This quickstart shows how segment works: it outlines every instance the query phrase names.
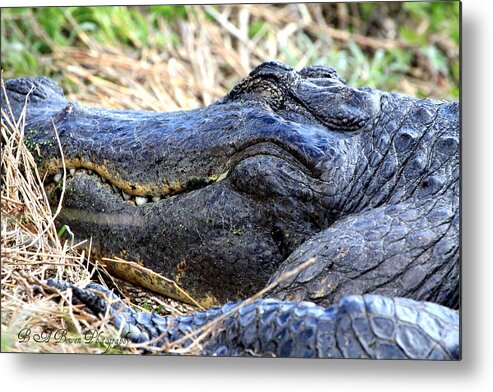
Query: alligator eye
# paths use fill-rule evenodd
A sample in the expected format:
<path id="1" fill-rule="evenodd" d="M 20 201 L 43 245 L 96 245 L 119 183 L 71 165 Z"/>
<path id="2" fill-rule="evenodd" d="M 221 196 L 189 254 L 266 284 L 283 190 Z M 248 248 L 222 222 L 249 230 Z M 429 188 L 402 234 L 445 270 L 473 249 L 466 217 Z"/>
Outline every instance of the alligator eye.
<path id="1" fill-rule="evenodd" d="M 315 84 L 310 81 L 302 81 L 294 93 L 294 98 L 320 122 L 332 130 L 347 132 L 354 132 L 359 130 L 379 112 L 379 93 L 352 88 L 339 83 L 329 86 L 320 86 Z"/>
<path id="2" fill-rule="evenodd" d="M 346 85 L 347 83 L 343 78 L 338 75 L 335 69 L 330 67 L 319 65 L 311 66 L 304 67 L 300 72 L 299 70 L 299 74 L 302 78 L 311 79 L 327 79 Z"/>
<path id="3" fill-rule="evenodd" d="M 343 84 L 339 79 L 329 78 L 311 78 L 310 77 L 309 82 L 317 86 L 322 87 L 328 87 L 345 86 L 344 82 Z"/>

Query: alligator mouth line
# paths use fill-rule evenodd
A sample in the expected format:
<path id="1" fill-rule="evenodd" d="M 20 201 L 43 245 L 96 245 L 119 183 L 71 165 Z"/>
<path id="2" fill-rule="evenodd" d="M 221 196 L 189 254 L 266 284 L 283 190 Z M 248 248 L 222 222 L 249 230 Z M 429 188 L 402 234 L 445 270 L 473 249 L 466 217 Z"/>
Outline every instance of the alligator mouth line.
<path id="1" fill-rule="evenodd" d="M 76 168 L 71 168 L 67 170 L 67 178 L 73 178 L 81 174 L 95 178 L 100 186 L 106 189 L 126 203 L 140 207 L 144 206 L 150 203 L 156 203 L 178 195 L 201 189 L 218 182 L 221 181 L 227 177 L 229 170 L 219 175 L 214 175 L 204 178 L 190 178 L 184 186 L 176 187 L 176 189 L 158 196 L 148 194 L 138 195 L 134 195 L 127 193 L 122 189 L 104 177 L 100 175 L 97 171 L 82 167 Z M 55 174 L 50 176 L 50 180 L 48 180 L 48 185 L 53 182 L 56 186 L 63 180 L 63 172 L 58 172 Z"/>
<path id="2" fill-rule="evenodd" d="M 229 175 L 242 160 L 259 155 L 267 155 L 283 160 L 307 175 L 314 178 L 314 174 L 304 162 L 275 142 L 258 142 L 251 145 L 246 145 L 238 151 L 236 157 L 230 160 L 227 168 L 221 173 L 198 177 L 192 175 L 186 180 L 182 182 L 174 182 L 162 181 L 167 185 L 147 184 L 132 184 L 111 172 L 105 165 L 97 164 L 76 158 L 65 159 L 65 166 L 67 170 L 67 179 L 74 178 L 80 174 L 92 177 L 100 187 L 104 188 L 120 198 L 122 202 L 139 207 L 152 203 L 157 203 L 163 200 L 204 188 L 226 179 Z M 57 186 L 63 179 L 62 165 L 60 159 L 54 159 L 43 166 L 46 171 L 46 186 Z"/>

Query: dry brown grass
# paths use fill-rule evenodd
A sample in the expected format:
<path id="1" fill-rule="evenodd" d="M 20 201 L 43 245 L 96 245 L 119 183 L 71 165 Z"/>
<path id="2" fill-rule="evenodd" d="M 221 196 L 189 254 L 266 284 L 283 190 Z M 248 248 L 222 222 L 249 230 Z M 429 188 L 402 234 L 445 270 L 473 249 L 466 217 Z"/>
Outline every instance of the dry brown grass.
<path id="1" fill-rule="evenodd" d="M 49 53 L 40 57 L 39 62 L 62 81 L 68 89 L 68 96 L 90 106 L 167 111 L 197 108 L 211 103 L 222 96 L 259 63 L 273 59 L 291 64 L 297 68 L 320 61 L 333 66 L 343 73 L 352 70 L 350 75 L 353 82 L 365 85 L 374 81 L 375 75 L 370 72 L 371 63 L 363 63 L 355 70 L 351 58 L 343 56 L 336 50 L 347 50 L 349 44 L 354 43 L 372 58 L 376 51 L 391 51 L 397 49 L 417 53 L 419 45 L 412 45 L 398 38 L 366 36 L 361 33 L 345 31 L 344 26 L 351 22 L 342 14 L 335 13 L 341 28 L 337 28 L 322 14 L 327 4 L 288 4 L 276 6 L 259 4 L 216 7 L 205 5 L 187 6 L 187 18 L 170 23 L 160 19 L 158 28 L 150 29 L 145 43 L 134 36 L 131 43 L 106 43 L 97 39 L 97 35 L 86 32 L 69 13 L 65 13 L 66 21 L 76 38 L 74 46 L 61 46 L 53 42 L 31 10 L 26 10 L 31 29 L 49 48 Z M 433 70 L 428 60 L 417 54 L 419 62 L 391 88 L 412 95 L 421 94 L 438 98 L 447 96 L 448 83 Z M 442 36 L 433 38 L 447 47 L 451 58 L 458 57 L 458 49 Z M 248 32 L 252 23 L 264 23 L 263 27 L 253 36 Z M 6 77 L 13 77 L 6 68 Z M 164 45 L 157 45 L 158 41 L 164 41 Z"/>
<path id="2" fill-rule="evenodd" d="M 43 180 L 38 172 L 34 158 L 24 143 L 24 130 L 25 110 L 17 120 L 11 113 L 1 111 L 1 141 L 2 145 L 1 168 L 1 304 L 2 351 L 103 353 L 107 348 L 100 344 L 69 343 L 57 344 L 56 339 L 52 338 L 47 343 L 43 341 L 49 331 L 66 330 L 71 338 L 84 340 L 84 334 L 90 330 L 98 330 L 108 337 L 117 337 L 117 331 L 108 324 L 108 320 L 101 320 L 70 305 L 69 293 L 60 301 L 54 302 L 51 296 L 44 293 L 37 293 L 33 286 L 50 277 L 60 278 L 83 285 L 89 281 L 94 271 L 89 269 L 89 254 L 77 244 L 72 246 L 60 240 L 54 223 L 58 209 L 53 214 L 43 187 Z M 20 342 L 18 334 L 27 328 L 31 330 L 31 338 L 26 342 Z M 136 348 L 128 348 L 126 352 L 137 352 Z M 35 334 L 39 334 L 39 343 L 35 341 Z"/>

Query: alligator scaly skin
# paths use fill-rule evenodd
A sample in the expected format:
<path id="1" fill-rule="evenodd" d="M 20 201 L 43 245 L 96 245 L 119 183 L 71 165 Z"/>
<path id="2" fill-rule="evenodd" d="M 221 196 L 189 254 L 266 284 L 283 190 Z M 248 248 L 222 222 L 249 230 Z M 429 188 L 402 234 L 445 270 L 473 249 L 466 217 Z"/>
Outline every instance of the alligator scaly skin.
<path id="1" fill-rule="evenodd" d="M 460 355 L 459 342 L 459 319 L 458 312 L 433 303 L 415 301 L 403 298 L 390 298 L 377 295 L 355 295 L 343 297 L 336 305 L 325 308 L 309 302 L 294 303 L 271 299 L 260 299 L 243 306 L 239 303 L 232 303 L 187 315 L 174 317 L 163 317 L 153 312 L 139 312 L 124 303 L 112 292 L 99 284 L 89 284 L 83 289 L 60 280 L 48 279 L 45 284 L 63 291 L 72 289 L 72 300 L 75 305 L 84 304 L 92 313 L 102 316 L 106 314 L 108 303 L 111 303 L 109 313 L 116 328 L 121 330 L 123 336 L 136 343 L 143 343 L 159 337 L 152 345 L 156 347 L 168 346 L 173 348 L 173 343 L 181 340 L 180 347 L 185 349 L 194 342 L 194 336 L 186 336 L 222 316 L 227 316 L 217 323 L 200 343 L 197 354 L 217 356 L 259 356 L 325 358 L 421 359 L 446 360 L 458 359 Z"/>

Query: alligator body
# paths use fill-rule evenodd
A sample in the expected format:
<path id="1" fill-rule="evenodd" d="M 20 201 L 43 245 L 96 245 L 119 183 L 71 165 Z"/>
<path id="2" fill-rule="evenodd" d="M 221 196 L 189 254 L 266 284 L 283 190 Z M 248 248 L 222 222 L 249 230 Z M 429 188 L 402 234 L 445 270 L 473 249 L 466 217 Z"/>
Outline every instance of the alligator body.
<path id="1" fill-rule="evenodd" d="M 56 204 L 63 162 L 53 129 L 55 124 L 63 151 L 67 177 L 63 208 L 59 220 L 82 238 L 92 237 L 97 254 L 133 260 L 176 281 L 204 305 L 219 304 L 244 299 L 315 257 L 316 262 L 273 288 L 267 296 L 287 301 L 310 301 L 325 307 L 348 295 L 374 294 L 433 302 L 455 309 L 459 308 L 459 104 L 418 98 L 366 88 L 351 88 L 330 67 L 312 66 L 298 71 L 273 61 L 260 65 L 225 97 L 207 107 L 190 111 L 161 113 L 86 108 L 66 100 L 61 89 L 47 78 L 22 78 L 6 82 L 6 91 L 15 116 L 19 115 L 27 98 L 26 137 L 48 178 L 47 188 Z"/>

